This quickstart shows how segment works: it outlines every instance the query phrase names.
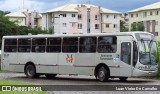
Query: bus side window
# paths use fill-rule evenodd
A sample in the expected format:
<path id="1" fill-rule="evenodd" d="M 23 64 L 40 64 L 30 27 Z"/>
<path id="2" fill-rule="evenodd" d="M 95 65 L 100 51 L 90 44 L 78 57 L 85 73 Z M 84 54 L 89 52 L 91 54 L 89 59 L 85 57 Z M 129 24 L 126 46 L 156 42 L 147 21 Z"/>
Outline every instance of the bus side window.
<path id="1" fill-rule="evenodd" d="M 80 38 L 79 47 L 79 52 L 82 53 L 95 53 L 96 51 L 97 41 L 97 37 L 82 37 Z"/>
<path id="2" fill-rule="evenodd" d="M 4 52 L 17 52 L 17 39 L 5 39 L 4 42 L 5 42 L 4 45 Z"/>
<path id="3" fill-rule="evenodd" d="M 114 37 L 110 36 L 107 36 L 103 37 L 99 37 L 98 40 L 98 47 L 97 51 L 100 53 L 115 53 L 117 50 L 117 37 L 113 36 Z"/>
<path id="4" fill-rule="evenodd" d="M 63 38 L 63 42 L 62 51 L 65 53 L 77 53 L 78 51 L 78 38 L 71 37 L 73 38 L 69 37 L 71 38 Z"/>
<path id="5" fill-rule="evenodd" d="M 18 52 L 30 52 L 31 50 L 31 39 L 18 39 Z"/>
<path id="6" fill-rule="evenodd" d="M 41 52 L 39 53 L 45 52 L 46 39 L 44 38 L 36 38 L 32 39 L 32 52 Z"/>
<path id="7" fill-rule="evenodd" d="M 47 52 L 61 52 L 61 38 L 48 38 L 47 41 Z"/>

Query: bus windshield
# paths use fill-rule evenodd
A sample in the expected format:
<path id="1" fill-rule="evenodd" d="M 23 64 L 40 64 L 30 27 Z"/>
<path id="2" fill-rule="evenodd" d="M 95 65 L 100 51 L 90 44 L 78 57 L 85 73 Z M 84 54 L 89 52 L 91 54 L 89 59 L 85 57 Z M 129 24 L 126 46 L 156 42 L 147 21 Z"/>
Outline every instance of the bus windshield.
<path id="1" fill-rule="evenodd" d="M 145 40 L 141 39 L 141 41 L 138 41 L 139 51 L 139 59 L 141 64 L 148 65 L 156 65 L 157 63 L 156 62 L 158 58 L 157 53 L 157 49 L 156 42 L 152 40 L 147 41 L 149 40 Z"/>

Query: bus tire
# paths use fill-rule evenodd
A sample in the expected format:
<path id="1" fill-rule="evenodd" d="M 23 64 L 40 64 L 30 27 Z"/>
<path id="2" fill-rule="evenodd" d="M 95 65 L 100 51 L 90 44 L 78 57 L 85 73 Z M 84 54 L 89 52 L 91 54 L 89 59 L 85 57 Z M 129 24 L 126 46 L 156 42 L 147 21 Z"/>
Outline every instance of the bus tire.
<path id="1" fill-rule="evenodd" d="M 103 66 L 102 66 L 98 69 L 97 74 L 97 79 L 98 77 L 99 81 L 104 82 L 108 80 L 109 76 L 109 71 L 107 71 L 107 69 Z"/>
<path id="2" fill-rule="evenodd" d="M 41 75 L 36 73 L 34 78 L 39 78 L 40 76 Z"/>
<path id="3" fill-rule="evenodd" d="M 45 74 L 46 78 L 49 79 L 56 78 L 54 77 L 58 74 Z"/>
<path id="4" fill-rule="evenodd" d="M 39 74 L 36 74 L 36 70 L 34 66 L 35 65 L 28 64 L 30 65 L 27 65 L 25 69 L 25 73 L 28 78 L 32 78 L 39 77 Z"/>
<path id="5" fill-rule="evenodd" d="M 120 81 L 126 81 L 128 78 L 129 77 L 119 77 Z"/>

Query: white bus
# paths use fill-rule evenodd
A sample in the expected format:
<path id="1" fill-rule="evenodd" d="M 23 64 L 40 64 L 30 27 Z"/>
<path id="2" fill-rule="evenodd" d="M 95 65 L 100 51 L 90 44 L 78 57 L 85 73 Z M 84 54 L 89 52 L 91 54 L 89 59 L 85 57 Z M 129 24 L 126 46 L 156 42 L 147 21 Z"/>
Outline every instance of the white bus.
<path id="1" fill-rule="evenodd" d="M 21 72 L 25 73 L 27 77 L 31 78 L 38 77 L 41 75 L 45 75 L 48 78 L 54 78 L 57 74 L 74 75 L 94 75 L 98 80 L 102 81 L 106 81 L 110 78 L 118 78 L 124 82 L 128 77 L 149 76 L 154 76 L 157 74 L 158 66 L 156 62 L 158 57 L 157 54 L 157 47 L 155 39 L 153 35 L 149 33 L 141 32 L 128 32 L 126 33 L 112 33 L 90 34 L 78 34 L 42 35 L 35 35 L 13 36 L 4 36 L 2 42 L 2 60 L 1 58 L 2 69 L 5 70 L 17 72 Z"/>

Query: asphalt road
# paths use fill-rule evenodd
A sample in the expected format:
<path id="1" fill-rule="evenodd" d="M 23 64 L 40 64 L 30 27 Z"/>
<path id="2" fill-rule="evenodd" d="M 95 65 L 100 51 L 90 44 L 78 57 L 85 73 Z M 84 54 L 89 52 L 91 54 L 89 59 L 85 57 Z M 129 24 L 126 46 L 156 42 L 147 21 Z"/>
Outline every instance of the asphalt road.
<path id="1" fill-rule="evenodd" d="M 160 80 L 158 79 L 154 79 L 130 78 L 125 82 L 122 82 L 118 79 L 111 79 L 107 82 L 100 82 L 97 80 L 96 80 L 94 76 L 74 76 L 62 75 L 58 75 L 56 78 L 52 79 L 46 79 L 45 76 L 41 76 L 40 78 L 32 79 L 26 78 L 26 76 L 24 74 L 20 73 L 0 73 L 0 79 L 5 79 L 17 81 L 21 81 L 26 82 L 37 85 L 68 85 L 66 86 L 73 85 L 85 85 L 83 86 L 89 85 L 93 86 L 98 85 L 102 86 L 107 85 L 160 85 Z M 84 93 L 82 94 L 118 94 L 116 93 L 123 94 L 155 94 L 160 94 L 160 91 L 54 91 L 50 91 L 46 93 L 51 94 L 80 94 Z M 98 88 L 94 87 L 90 87 L 90 88 L 95 90 Z"/>

